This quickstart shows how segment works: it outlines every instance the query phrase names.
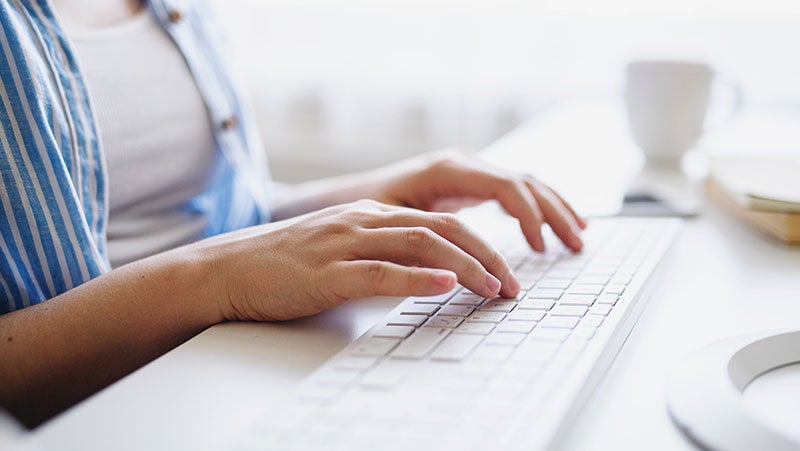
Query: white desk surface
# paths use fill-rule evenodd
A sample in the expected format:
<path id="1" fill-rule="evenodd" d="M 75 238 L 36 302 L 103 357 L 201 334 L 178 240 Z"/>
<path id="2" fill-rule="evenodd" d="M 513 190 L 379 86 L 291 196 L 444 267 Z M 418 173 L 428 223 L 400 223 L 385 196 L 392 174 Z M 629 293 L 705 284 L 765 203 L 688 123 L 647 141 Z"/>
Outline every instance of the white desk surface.
<path id="1" fill-rule="evenodd" d="M 747 331 L 800 326 L 800 249 L 784 246 L 744 226 L 711 205 L 700 218 L 689 220 L 668 256 L 657 289 L 620 354 L 575 423 L 564 448 L 585 450 L 628 449 L 693 449 L 670 421 L 665 406 L 665 381 L 674 365 L 687 353 L 703 344 Z M 310 318 L 284 323 L 234 323 L 215 326 L 33 432 L 43 449 L 108 450 L 207 449 L 231 439 L 231 430 L 261 410 L 390 311 L 400 299 L 383 298 L 360 300 Z M 623 186 L 626 179 L 612 172 L 604 173 L 610 161 L 631 161 L 629 143 L 621 144 L 619 137 L 624 136 L 619 117 L 587 108 L 558 113 L 543 124 L 522 128 L 490 150 L 487 157 L 502 164 L 513 161 L 516 167 L 527 164 L 530 171 L 547 170 L 548 179 L 576 198 L 600 185 L 611 193 Z M 577 171 L 602 184 L 576 182 L 557 170 L 561 161 L 583 161 Z M 590 195 L 583 205 L 584 210 L 593 203 Z M 615 130 L 616 138 L 610 139 L 608 130 Z M 569 158 L 576 153 L 583 155 L 579 160 Z M 625 163 L 627 171 L 637 163 Z"/>

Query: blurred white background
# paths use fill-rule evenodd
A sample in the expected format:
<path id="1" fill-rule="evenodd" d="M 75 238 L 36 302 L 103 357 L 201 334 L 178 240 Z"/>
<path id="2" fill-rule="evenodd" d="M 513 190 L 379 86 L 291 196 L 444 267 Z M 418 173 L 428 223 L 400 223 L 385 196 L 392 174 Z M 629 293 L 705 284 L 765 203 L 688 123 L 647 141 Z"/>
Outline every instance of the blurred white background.
<path id="1" fill-rule="evenodd" d="M 708 61 L 724 76 L 743 85 L 747 107 L 800 111 L 800 0 L 529 0 L 525 1 L 497 0 L 216 0 L 227 24 L 241 72 L 249 85 L 275 177 L 279 180 L 294 181 L 366 168 L 436 148 L 458 144 L 479 149 L 524 121 L 532 120 L 562 102 L 616 98 L 620 95 L 624 64 L 634 58 L 672 58 Z"/>

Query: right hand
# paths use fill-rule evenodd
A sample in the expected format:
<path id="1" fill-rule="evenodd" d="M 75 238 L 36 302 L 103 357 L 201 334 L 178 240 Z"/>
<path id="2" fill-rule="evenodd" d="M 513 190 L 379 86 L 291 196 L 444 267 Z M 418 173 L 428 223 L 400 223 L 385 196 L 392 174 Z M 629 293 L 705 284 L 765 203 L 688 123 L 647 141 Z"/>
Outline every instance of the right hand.
<path id="1" fill-rule="evenodd" d="M 285 320 L 314 314 L 340 304 L 349 299 L 378 295 L 399 296 L 426 296 L 444 293 L 454 288 L 457 282 L 474 292 L 486 297 L 498 296 L 512 297 L 518 294 L 520 286 L 503 256 L 458 218 L 450 213 L 430 213 L 408 208 L 391 206 L 372 201 L 359 201 L 351 204 L 336 206 L 286 221 L 251 228 L 202 241 L 197 245 L 213 257 L 216 282 L 211 284 L 224 289 L 215 293 L 222 316 L 229 320 Z"/>

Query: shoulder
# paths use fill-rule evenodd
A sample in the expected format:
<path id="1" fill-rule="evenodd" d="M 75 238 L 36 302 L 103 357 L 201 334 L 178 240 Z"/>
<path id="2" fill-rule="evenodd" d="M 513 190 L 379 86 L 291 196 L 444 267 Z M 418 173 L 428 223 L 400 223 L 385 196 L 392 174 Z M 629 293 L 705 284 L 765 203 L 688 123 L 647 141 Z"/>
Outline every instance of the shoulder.
<path id="1" fill-rule="evenodd" d="M 103 250 L 105 199 L 103 166 L 97 143 L 97 135 L 83 81 L 67 42 L 46 0 L 0 1 L 0 136 L 0 274 L 0 314 L 49 299 L 106 271 L 107 264 Z"/>

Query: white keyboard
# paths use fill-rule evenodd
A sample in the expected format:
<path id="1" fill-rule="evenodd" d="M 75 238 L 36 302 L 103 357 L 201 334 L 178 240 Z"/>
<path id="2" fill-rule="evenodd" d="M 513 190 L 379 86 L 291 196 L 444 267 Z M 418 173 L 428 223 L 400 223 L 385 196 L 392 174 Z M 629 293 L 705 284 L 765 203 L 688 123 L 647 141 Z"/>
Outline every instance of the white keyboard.
<path id="1" fill-rule="evenodd" d="M 552 239 L 548 241 L 548 253 L 536 254 L 517 236 L 500 246 L 524 288 L 516 299 L 485 299 L 460 287 L 442 296 L 407 298 L 385 318 L 308 377 L 283 405 L 270 407 L 270 412 L 253 423 L 240 437 L 237 449 L 276 449 L 375 450 L 442 449 L 465 450 L 510 449 L 551 449 L 580 405 L 591 392 L 620 349 L 645 303 L 645 285 L 680 227 L 676 219 L 594 219 L 585 234 L 585 251 L 572 255 Z"/>

